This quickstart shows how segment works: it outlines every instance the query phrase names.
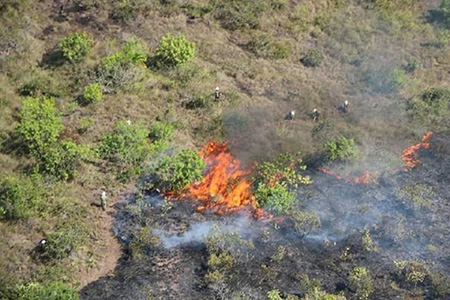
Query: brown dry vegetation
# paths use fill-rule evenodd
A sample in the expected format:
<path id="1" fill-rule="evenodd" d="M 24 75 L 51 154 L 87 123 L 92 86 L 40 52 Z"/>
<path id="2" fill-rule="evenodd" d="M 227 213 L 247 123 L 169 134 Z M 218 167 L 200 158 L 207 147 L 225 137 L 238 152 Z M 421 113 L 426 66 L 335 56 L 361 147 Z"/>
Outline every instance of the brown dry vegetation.
<path id="1" fill-rule="evenodd" d="M 450 70 L 449 31 L 441 21 L 429 16 L 438 10 L 439 1 L 392 1 L 393 5 L 384 9 L 384 1 L 307 0 L 303 1 L 257 1 L 283 4 L 278 9 L 266 9 L 261 15 L 256 29 L 227 30 L 211 11 L 198 18 L 190 18 L 188 9 L 182 7 L 183 1 L 140 1 L 144 4 L 130 20 L 118 21 L 111 17 L 120 1 L 23 1 L 7 0 L 0 8 L 0 141 L 2 145 L 0 160 L 2 175 L 30 174 L 29 167 L 33 162 L 16 143 L 14 129 L 17 125 L 16 114 L 21 104 L 20 87 L 35 78 L 46 78 L 43 89 L 53 95 L 65 127 L 60 139 L 69 138 L 80 144 L 96 147 L 105 133 L 111 131 L 119 120 L 143 121 L 148 127 L 156 120 L 165 120 L 177 127 L 171 148 L 199 148 L 211 139 L 228 140 L 233 153 L 247 163 L 269 159 L 283 152 L 302 152 L 312 166 L 324 142 L 339 136 L 354 137 L 359 149 L 358 161 L 338 168 L 347 173 L 364 170 L 382 172 L 399 168 L 402 164 L 399 155 L 405 146 L 418 139 L 430 127 L 413 121 L 407 109 L 408 101 L 430 87 L 449 87 Z M 125 199 L 134 189 L 135 178 L 129 183 L 122 183 L 117 178 L 114 164 L 101 159 L 83 163 L 78 168 L 78 174 L 71 182 L 57 182 L 40 179 L 46 192 L 42 211 L 26 220 L 0 222 L 0 297 L 19 283 L 62 281 L 78 289 L 114 269 L 114 262 L 121 254 L 119 242 L 112 238 L 111 226 L 114 204 Z M 196 45 L 196 57 L 185 65 L 172 70 L 140 69 L 140 80 L 104 96 L 101 102 L 81 107 L 77 101 L 85 85 L 95 80 L 95 70 L 102 58 L 115 52 L 131 37 L 139 37 L 153 54 L 159 41 L 168 32 L 181 33 Z M 86 224 L 88 239 L 67 257 L 56 261 L 44 262 L 33 257 L 33 252 L 39 241 L 53 232 L 61 219 Z M 85 32 L 96 41 L 87 60 L 76 64 L 64 63 L 59 65 L 52 55 L 60 40 L 73 32 Z M 252 53 L 247 45 L 256 32 L 264 32 L 289 46 L 287 58 L 277 59 Z M 212 103 L 203 108 L 188 109 L 185 103 L 202 96 L 212 97 L 215 86 L 220 86 L 223 95 L 221 103 Z M 324 53 L 324 61 L 317 67 L 307 67 L 299 61 L 313 48 Z M 99 203 L 102 189 L 107 191 L 109 199 L 107 213 L 91 203 Z M 419 61 L 421 67 L 411 73 L 403 71 L 410 61 Z M 351 111 L 343 116 L 337 109 L 347 99 L 351 104 Z M 311 122 L 310 114 L 315 107 L 322 113 L 319 123 Z M 296 119 L 287 123 L 283 116 L 292 109 L 296 111 Z M 199 6 L 209 6 L 210 0 L 187 1 Z M 434 130 L 443 131 L 445 127 L 435 126 Z M 84 7 L 83 3 L 97 3 Z M 63 4 L 63 15 L 58 14 Z"/>

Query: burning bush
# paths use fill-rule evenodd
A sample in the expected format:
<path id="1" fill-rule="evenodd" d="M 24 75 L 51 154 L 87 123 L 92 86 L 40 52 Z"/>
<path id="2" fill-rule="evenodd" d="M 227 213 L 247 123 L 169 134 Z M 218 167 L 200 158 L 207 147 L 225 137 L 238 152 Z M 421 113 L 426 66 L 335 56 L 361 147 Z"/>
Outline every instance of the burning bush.
<path id="1" fill-rule="evenodd" d="M 344 137 L 343 136 L 333 140 L 329 141 L 325 144 L 325 148 L 327 159 L 331 161 L 337 160 L 344 161 L 356 157 L 357 153 L 355 143 L 353 139 Z"/>
<path id="2" fill-rule="evenodd" d="M 202 160 L 196 151 L 186 149 L 174 156 L 168 156 L 157 166 L 154 173 L 155 179 L 154 181 L 157 188 L 164 192 L 170 192 L 168 191 L 178 192 L 193 182 L 202 179 L 203 171 L 206 165 Z"/>

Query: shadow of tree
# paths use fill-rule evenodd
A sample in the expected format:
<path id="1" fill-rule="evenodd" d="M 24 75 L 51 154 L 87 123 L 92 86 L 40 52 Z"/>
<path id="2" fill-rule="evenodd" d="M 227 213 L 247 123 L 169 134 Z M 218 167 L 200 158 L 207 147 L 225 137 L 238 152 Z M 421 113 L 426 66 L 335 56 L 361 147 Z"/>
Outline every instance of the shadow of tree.
<path id="1" fill-rule="evenodd" d="M 54 47 L 44 54 L 42 60 L 38 63 L 39 67 L 46 69 L 50 69 L 62 66 L 66 61 L 61 50 L 59 48 L 55 47 Z"/>
<path id="2" fill-rule="evenodd" d="M 425 20 L 429 23 L 441 28 L 441 29 L 450 28 L 449 20 L 450 18 L 446 13 L 441 10 L 429 10 L 427 15 L 425 15 Z"/>

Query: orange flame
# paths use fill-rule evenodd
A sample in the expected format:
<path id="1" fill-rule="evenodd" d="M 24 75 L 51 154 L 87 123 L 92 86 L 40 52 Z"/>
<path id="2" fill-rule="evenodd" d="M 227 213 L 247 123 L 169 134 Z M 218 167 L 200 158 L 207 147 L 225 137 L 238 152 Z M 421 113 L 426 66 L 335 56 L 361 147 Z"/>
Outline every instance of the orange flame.
<path id="1" fill-rule="evenodd" d="M 226 143 L 220 143 L 213 141 L 207 144 L 205 148 L 198 152 L 207 165 L 207 173 L 200 182 L 195 183 L 187 187 L 186 191 L 181 198 L 193 198 L 194 200 L 202 202 L 202 206 L 197 207 L 197 210 L 202 210 L 211 209 L 221 214 L 238 210 L 248 207 L 254 208 L 257 204 L 254 196 L 251 191 L 251 182 L 244 177 L 251 172 L 241 170 L 239 160 L 233 159 L 229 151 Z M 255 210 L 255 217 L 257 218 L 263 215 L 262 210 Z"/>
<path id="2" fill-rule="evenodd" d="M 410 146 L 403 150 L 402 156 L 402 160 L 406 163 L 405 164 L 406 169 L 408 169 L 416 167 L 419 163 L 420 162 L 417 157 L 418 156 L 417 151 L 423 148 L 428 149 L 430 145 L 429 140 L 433 135 L 433 132 L 428 132 L 422 137 L 422 141 L 420 143 Z"/>
<path id="3" fill-rule="evenodd" d="M 368 171 L 365 171 L 361 176 L 357 177 L 351 177 L 345 178 L 342 176 L 332 171 L 325 168 L 322 168 L 319 170 L 326 174 L 330 175 L 340 180 L 344 181 L 348 183 L 365 184 L 369 184 L 374 182 L 376 181 L 375 177 L 371 175 Z"/>

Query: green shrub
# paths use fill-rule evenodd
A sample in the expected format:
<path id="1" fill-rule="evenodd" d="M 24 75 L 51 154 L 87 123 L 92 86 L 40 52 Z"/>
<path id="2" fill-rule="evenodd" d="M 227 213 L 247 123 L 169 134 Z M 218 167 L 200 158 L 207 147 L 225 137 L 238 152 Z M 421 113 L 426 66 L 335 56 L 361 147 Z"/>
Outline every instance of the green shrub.
<path id="1" fill-rule="evenodd" d="M 98 81 L 104 86 L 125 87 L 136 81 L 141 74 L 141 69 L 145 68 L 148 55 L 148 50 L 144 43 L 136 38 L 130 38 L 124 45 L 121 50 L 113 54 L 102 59 L 100 66 L 98 68 L 97 73 Z"/>
<path id="2" fill-rule="evenodd" d="M 325 57 L 323 53 L 319 50 L 309 50 L 300 61 L 301 61 L 302 64 L 307 67 L 316 67 L 320 66 L 323 61 Z"/>
<path id="3" fill-rule="evenodd" d="M 159 140 L 166 141 L 171 139 L 174 133 L 175 129 L 173 125 L 169 123 L 165 122 L 156 122 L 152 125 L 149 136 L 155 140 Z"/>
<path id="4" fill-rule="evenodd" d="M 23 140 L 33 156 L 38 158 L 45 154 L 45 151 L 56 143 L 63 128 L 61 119 L 54 106 L 54 100 L 47 98 L 32 98 L 28 97 L 22 101 L 22 105 L 18 114 L 19 123 L 16 130 Z"/>
<path id="5" fill-rule="evenodd" d="M 155 56 L 156 64 L 160 67 L 173 67 L 184 64 L 190 60 L 195 56 L 195 44 L 187 40 L 185 36 L 179 34 L 175 37 L 169 33 L 164 36 L 157 47 Z"/>
<path id="6" fill-rule="evenodd" d="M 59 97 L 67 93 L 63 87 L 62 87 L 60 79 L 56 79 L 50 76 L 44 72 L 40 72 L 32 77 L 29 81 L 25 82 L 19 89 L 20 96 L 42 97 L 40 96 L 53 97 Z"/>
<path id="7" fill-rule="evenodd" d="M 83 97 L 83 102 L 87 104 L 97 103 L 98 102 L 102 100 L 103 92 L 103 88 L 101 84 L 97 83 L 91 83 L 84 88 Z"/>
<path id="8" fill-rule="evenodd" d="M 94 41 L 88 37 L 86 33 L 74 33 L 61 40 L 59 45 L 63 55 L 68 61 L 73 62 L 79 62 L 87 58 L 90 52 L 91 47 L 94 45 Z"/>
<path id="9" fill-rule="evenodd" d="M 302 211 L 298 210 L 294 210 L 290 215 L 291 218 L 294 224 L 294 229 L 302 235 L 306 235 L 313 231 L 318 229 L 321 228 L 321 221 L 319 217 L 313 212 Z"/>
<path id="10" fill-rule="evenodd" d="M 102 66 L 106 69 L 113 69 L 119 67 L 125 67 L 131 64 L 140 65 L 144 65 L 147 59 L 148 55 L 148 51 L 147 47 L 143 43 L 143 42 L 136 38 L 132 38 L 127 40 L 121 50 L 107 57 L 103 58 L 102 62 Z"/>
<path id="11" fill-rule="evenodd" d="M 110 2 L 114 3 L 113 4 L 113 8 L 112 12 L 110 16 L 113 19 L 117 21 L 126 22 L 130 21 L 134 19 L 143 11 L 151 7 L 151 1 L 145 0 L 115 0 Z"/>
<path id="12" fill-rule="evenodd" d="M 167 156 L 155 169 L 154 175 L 155 179 L 155 186 L 162 191 L 180 191 L 189 184 L 202 178 L 203 170 L 206 165 L 202 160 L 196 151 L 186 149 L 174 156 Z"/>
<path id="13" fill-rule="evenodd" d="M 31 179 L 24 177 L 16 177 L 10 176 L 3 178 L 0 182 L 0 212 L 0 219 L 4 218 L 6 219 L 13 220 L 26 219 L 32 216 L 42 203 L 44 199 L 42 191 Z"/>
<path id="14" fill-rule="evenodd" d="M 58 226 L 55 231 L 49 234 L 47 238 L 47 242 L 44 249 L 43 257 L 50 259 L 62 259 L 68 257 L 72 252 L 82 245 L 87 241 L 89 236 L 88 232 L 83 223 L 78 223 L 72 222 L 70 223 L 64 223 Z"/>
<path id="15" fill-rule="evenodd" d="M 311 183 L 310 177 L 301 175 L 300 171 L 305 171 L 306 167 L 299 157 L 299 152 L 295 157 L 289 153 L 285 153 L 271 161 L 264 162 L 257 166 L 254 181 L 256 185 L 262 184 L 272 186 L 277 183 L 287 186 L 297 187 L 298 183 L 307 184 Z"/>
<path id="16" fill-rule="evenodd" d="M 421 68 L 421 63 L 419 61 L 415 60 L 412 60 L 408 62 L 408 63 L 405 67 L 405 71 L 408 73 L 413 73 L 417 70 Z"/>
<path id="17" fill-rule="evenodd" d="M 354 140 L 343 137 L 338 138 L 327 142 L 325 145 L 326 156 L 328 160 L 332 161 L 337 160 L 343 161 L 348 160 L 357 156 L 357 152 Z"/>
<path id="18" fill-rule="evenodd" d="M 367 300 L 374 290 L 369 272 L 366 267 L 355 267 L 352 271 L 349 276 L 349 283 L 353 290 L 354 289 L 356 293 L 357 299 L 363 300 Z"/>
<path id="19" fill-rule="evenodd" d="M 404 204 L 411 206 L 415 209 L 418 209 L 422 207 L 428 207 L 431 205 L 433 198 L 435 194 L 432 189 L 432 188 L 424 184 L 416 184 L 414 185 L 404 186 L 400 188 L 396 189 L 395 193 Z"/>
<path id="20" fill-rule="evenodd" d="M 274 212 L 278 214 L 285 214 L 291 210 L 294 206 L 296 202 L 296 197 L 294 192 L 290 192 L 286 186 L 279 183 L 274 184 L 276 185 L 271 186 L 264 184 L 260 184 L 257 188 L 255 193 L 255 197 L 259 204 L 265 208 Z"/>
<path id="21" fill-rule="evenodd" d="M 272 290 L 267 293 L 267 296 L 269 300 L 281 300 L 283 299 L 280 294 L 279 290 L 275 290 L 277 289 L 273 290 Z"/>
<path id="22" fill-rule="evenodd" d="M 447 123 L 442 121 L 447 120 L 450 115 L 450 88 L 432 88 L 425 91 L 419 96 L 410 99 L 408 103 L 410 112 L 412 117 L 416 120 L 428 126 L 432 127 L 445 128 Z"/>
<path id="23" fill-rule="evenodd" d="M 231 30 L 242 29 L 252 29 L 258 27 L 260 22 L 260 18 L 263 12 L 268 8 L 267 1 L 263 0 L 213 0 L 211 3 L 215 18 L 221 21 L 224 27 Z"/>
<path id="24" fill-rule="evenodd" d="M 302 300 L 346 300 L 345 296 L 342 295 L 342 291 L 340 295 L 337 295 L 329 294 L 322 290 L 321 283 L 317 280 L 310 280 L 308 276 L 306 274 L 301 281 L 301 285 L 302 289 L 306 291 L 305 296 Z"/>
<path id="25" fill-rule="evenodd" d="M 29 282 L 31 283 L 17 285 L 14 292 L 17 295 L 16 300 L 78 300 L 79 298 L 78 292 L 65 284 L 60 282 L 53 282 L 45 285 L 37 282 Z"/>
<path id="26" fill-rule="evenodd" d="M 291 52 L 290 46 L 287 42 L 279 41 L 269 34 L 262 32 L 258 32 L 253 34 L 250 41 L 247 45 L 247 48 L 252 52 L 258 56 L 263 57 L 276 59 L 280 59 L 287 58 Z"/>
<path id="27" fill-rule="evenodd" d="M 140 165 L 145 159 L 149 151 L 149 144 L 148 137 L 150 132 L 143 123 L 139 122 L 135 123 L 131 123 L 123 121 L 119 121 L 112 132 L 106 134 L 101 142 L 98 150 L 102 158 L 106 159 L 117 164 L 118 167 L 122 169 L 127 169 L 140 166 Z"/>
<path id="28" fill-rule="evenodd" d="M 90 147 L 79 145 L 71 141 L 63 141 L 59 143 L 55 143 L 52 147 L 49 147 L 36 158 L 38 160 L 34 170 L 39 173 L 48 175 L 60 180 L 67 180 L 72 179 L 75 177 L 78 164 L 83 160 L 90 160 L 92 157 L 92 153 Z"/>

